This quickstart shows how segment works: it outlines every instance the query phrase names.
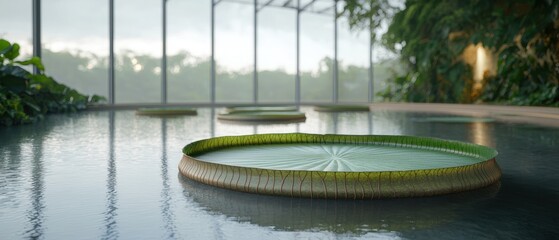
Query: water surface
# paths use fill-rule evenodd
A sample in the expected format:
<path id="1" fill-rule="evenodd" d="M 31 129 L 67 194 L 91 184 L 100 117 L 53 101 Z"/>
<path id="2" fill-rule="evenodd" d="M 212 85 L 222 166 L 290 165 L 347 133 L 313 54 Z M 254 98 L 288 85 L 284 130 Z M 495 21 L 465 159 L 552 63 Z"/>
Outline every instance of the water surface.
<path id="1" fill-rule="evenodd" d="M 523 124 L 478 121 L 470 122 L 440 122 L 416 121 L 421 118 L 446 117 L 441 115 L 392 112 L 358 113 L 318 113 L 309 108 L 302 108 L 308 119 L 302 123 L 255 125 L 241 125 L 215 120 L 216 114 L 224 109 L 199 108 L 198 115 L 167 118 L 136 116 L 133 111 L 96 111 L 65 115 L 52 115 L 37 124 L 0 129 L 0 239 L 38 238 L 43 239 L 203 239 L 347 239 L 365 238 L 414 239 L 551 239 L 558 235 L 559 205 L 559 129 Z M 413 135 L 434 137 L 471 142 L 496 148 L 499 152 L 497 160 L 504 173 L 500 184 L 476 191 L 429 198 L 362 201 L 316 200 L 254 195 L 215 188 L 187 180 L 179 176 L 177 166 L 182 156 L 181 148 L 190 142 L 215 136 L 284 132 Z"/>

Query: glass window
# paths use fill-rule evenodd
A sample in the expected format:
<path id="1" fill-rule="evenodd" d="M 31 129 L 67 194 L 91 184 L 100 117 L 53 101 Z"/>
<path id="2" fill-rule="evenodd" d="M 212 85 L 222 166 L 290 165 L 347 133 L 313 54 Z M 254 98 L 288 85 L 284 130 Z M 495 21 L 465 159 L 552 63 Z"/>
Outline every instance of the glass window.
<path id="1" fill-rule="evenodd" d="M 167 56 L 168 102 L 210 102 L 210 70 L 211 48 L 210 16 L 211 10 L 211 0 L 200 0 L 196 1 L 168 1 L 167 6 Z"/>
<path id="2" fill-rule="evenodd" d="M 300 57 L 301 63 L 301 98 L 303 102 L 332 102 L 332 92 L 333 62 L 334 44 L 333 11 L 332 16 L 326 15 L 320 15 L 312 13 L 301 13 Z"/>
<path id="3" fill-rule="evenodd" d="M 32 8 L 31 1 L 22 1 L 0 0 L 0 7 L 1 5 L 3 10 L 0 16 L 0 38 L 5 39 L 12 43 L 17 43 L 21 45 L 19 59 L 29 58 L 33 54 L 32 37 Z"/>
<path id="4" fill-rule="evenodd" d="M 162 44 L 162 0 L 115 0 L 115 68 L 115 103 L 157 103 L 161 102 L 161 66 Z"/>
<path id="5" fill-rule="evenodd" d="M 295 83 L 296 61 L 296 11 L 291 9 L 284 9 L 272 7 L 266 7 L 259 12 L 258 19 L 258 66 L 259 102 L 295 102 Z"/>
<path id="6" fill-rule="evenodd" d="M 353 30 L 349 30 L 349 25 L 345 17 L 340 17 L 338 20 L 338 29 L 339 33 L 338 44 L 338 52 L 339 78 L 338 86 L 339 102 L 368 102 L 368 88 L 369 78 L 368 74 L 369 64 L 369 34 L 368 30 L 361 30 L 357 29 Z"/>
<path id="7" fill-rule="evenodd" d="M 95 94 L 107 97 L 108 93 L 108 55 L 109 51 L 108 32 L 108 1 L 101 4 L 96 0 L 43 0 L 41 5 L 42 11 L 42 54 L 47 74 L 52 76 L 58 81 L 78 90 L 85 94 Z"/>
<path id="8" fill-rule="evenodd" d="M 215 49 L 216 71 L 216 102 L 252 102 L 253 92 L 253 58 L 254 54 L 253 43 L 253 35 L 254 31 L 253 24 L 253 6 L 250 4 L 243 4 L 239 3 L 222 1 L 215 7 Z"/>

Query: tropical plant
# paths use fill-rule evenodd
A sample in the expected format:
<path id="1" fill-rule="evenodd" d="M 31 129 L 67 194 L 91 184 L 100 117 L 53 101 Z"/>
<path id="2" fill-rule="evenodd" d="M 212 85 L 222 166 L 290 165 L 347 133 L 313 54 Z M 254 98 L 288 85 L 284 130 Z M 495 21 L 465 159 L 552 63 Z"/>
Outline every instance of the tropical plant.
<path id="1" fill-rule="evenodd" d="M 44 114 L 55 112 L 76 112 L 74 111 L 85 109 L 88 104 L 103 100 L 103 98 L 95 95 L 91 97 L 83 95 L 76 91 L 62 84 L 57 83 L 54 79 L 42 73 L 45 70 L 40 58 L 36 57 L 21 61 L 15 61 L 20 54 L 20 45 L 16 43 L 11 43 L 4 39 L 0 39 L 0 125 L 9 125 L 33 122 L 39 119 L 43 118 Z M 22 66 L 34 66 L 39 70 L 39 74 L 32 74 Z"/>
<path id="2" fill-rule="evenodd" d="M 391 86 L 382 96 L 391 100 L 421 102 L 460 102 L 467 103 L 481 101 L 525 105 L 559 105 L 559 17 L 559 1 L 531 0 L 493 1 L 407 0 L 404 8 L 395 13 L 386 33 L 382 37 L 383 45 L 400 54 L 402 61 L 408 65 L 410 73 L 393 79 Z M 497 70 L 495 76 L 484 75 L 482 90 L 477 92 L 473 85 L 471 67 L 466 64 L 461 56 L 467 46 L 480 44 L 497 55 Z M 344 11 L 349 17 L 353 27 L 369 22 L 371 18 L 382 18 L 387 11 L 381 8 L 398 9 L 388 4 L 382 4 L 388 0 L 347 0 Z"/>

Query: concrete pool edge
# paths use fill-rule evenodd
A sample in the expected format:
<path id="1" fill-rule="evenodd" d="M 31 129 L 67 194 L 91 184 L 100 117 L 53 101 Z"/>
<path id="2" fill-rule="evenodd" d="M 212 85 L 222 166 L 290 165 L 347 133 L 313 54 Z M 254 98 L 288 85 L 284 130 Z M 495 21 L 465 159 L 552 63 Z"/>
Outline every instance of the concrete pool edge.
<path id="1" fill-rule="evenodd" d="M 448 114 L 468 116 L 485 117 L 490 117 L 501 121 L 515 123 L 529 123 L 544 126 L 559 127 L 559 108 L 551 107 L 519 106 L 488 105 L 478 104 L 457 104 L 435 103 L 374 103 L 370 105 L 371 111 L 392 111 L 419 112 Z"/>

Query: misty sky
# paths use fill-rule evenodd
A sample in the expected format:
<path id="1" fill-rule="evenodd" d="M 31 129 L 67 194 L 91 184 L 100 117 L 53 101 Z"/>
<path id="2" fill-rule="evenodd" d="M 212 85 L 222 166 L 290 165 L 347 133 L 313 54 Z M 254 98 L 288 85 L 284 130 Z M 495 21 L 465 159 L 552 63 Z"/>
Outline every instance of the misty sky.
<path id="1" fill-rule="evenodd" d="M 42 35 L 43 45 L 54 51 L 66 50 L 88 52 L 104 56 L 108 55 L 108 0 L 42 0 Z M 141 54 L 161 56 L 161 4 L 161 0 L 115 0 L 115 49 L 117 53 L 128 50 Z M 253 6 L 224 0 L 216 8 L 216 61 L 227 70 L 242 70 L 251 71 L 253 62 Z M 167 53 L 171 55 L 186 50 L 198 57 L 210 57 L 210 0 L 168 0 Z M 291 73 L 295 71 L 296 11 L 291 9 L 267 8 L 258 13 L 258 62 L 259 70 L 271 70 L 282 69 Z M 306 71 L 317 70 L 319 60 L 326 56 L 334 57 L 333 11 L 327 16 L 308 13 L 301 14 L 301 70 Z M 0 0 L 0 5 L 11 10 L 5 11 L 0 15 L 0 37 L 24 43 L 24 53 L 30 53 L 31 25 L 31 0 Z M 338 24 L 339 29 L 338 48 L 339 60 L 345 65 L 350 64 L 364 66 L 368 66 L 368 32 L 350 31 L 345 20 L 341 19 Z M 382 51 L 376 48 L 373 61 L 391 56 L 386 51 Z M 329 0 L 318 0 L 315 9 L 322 9 L 332 4 Z M 252 2 L 247 0 L 235 0 L 239 1 Z"/>

